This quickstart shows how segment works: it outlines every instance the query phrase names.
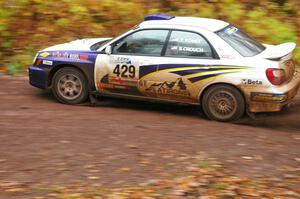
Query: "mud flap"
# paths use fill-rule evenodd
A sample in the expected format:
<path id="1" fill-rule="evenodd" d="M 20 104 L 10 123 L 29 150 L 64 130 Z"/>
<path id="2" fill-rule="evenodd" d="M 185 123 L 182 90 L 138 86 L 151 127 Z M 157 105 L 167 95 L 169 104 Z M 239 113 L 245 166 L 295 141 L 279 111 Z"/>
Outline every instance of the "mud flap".
<path id="1" fill-rule="evenodd" d="M 252 120 L 256 119 L 256 114 L 252 112 L 250 112 L 248 107 L 247 106 L 246 111 L 247 115 L 252 119 L 254 119 Z"/>
<path id="2" fill-rule="evenodd" d="M 98 96 L 96 92 L 95 91 L 91 91 L 89 92 L 90 106 L 96 106 L 97 102 L 97 98 Z"/>
<path id="3" fill-rule="evenodd" d="M 287 103 L 289 104 L 284 105 L 281 110 L 281 111 L 286 112 L 288 112 L 291 105 L 291 103 Z"/>

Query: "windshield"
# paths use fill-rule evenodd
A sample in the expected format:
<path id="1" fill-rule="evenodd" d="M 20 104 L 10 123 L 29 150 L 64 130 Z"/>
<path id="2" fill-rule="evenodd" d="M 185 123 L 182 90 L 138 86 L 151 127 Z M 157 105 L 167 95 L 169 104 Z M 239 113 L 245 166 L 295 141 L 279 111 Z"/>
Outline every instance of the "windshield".
<path id="1" fill-rule="evenodd" d="M 249 57 L 254 56 L 260 53 L 265 50 L 265 46 L 264 46 L 260 43 L 239 29 L 231 25 L 230 25 L 217 32 L 217 36 L 218 35 L 243 56 L 245 57 Z"/>

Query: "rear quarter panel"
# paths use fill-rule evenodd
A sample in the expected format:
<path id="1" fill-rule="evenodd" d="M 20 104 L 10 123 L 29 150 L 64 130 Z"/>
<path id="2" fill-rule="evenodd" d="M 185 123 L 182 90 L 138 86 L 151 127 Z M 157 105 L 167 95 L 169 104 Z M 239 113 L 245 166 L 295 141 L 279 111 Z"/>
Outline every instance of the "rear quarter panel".
<path id="1" fill-rule="evenodd" d="M 266 76 L 266 69 L 270 67 L 279 67 L 272 63 L 267 60 L 251 58 L 244 58 L 242 59 L 222 59 L 222 63 L 224 63 L 225 67 L 230 67 L 232 66 L 237 67 L 237 70 L 233 70 L 228 73 L 218 75 L 217 77 L 207 84 L 199 87 L 200 89 L 198 93 L 200 99 L 205 89 L 212 85 L 219 84 L 228 84 L 233 86 L 237 88 L 241 91 L 245 98 L 248 103 L 250 100 L 250 96 L 251 92 L 260 92 L 270 90 L 272 86 L 268 80 Z"/>

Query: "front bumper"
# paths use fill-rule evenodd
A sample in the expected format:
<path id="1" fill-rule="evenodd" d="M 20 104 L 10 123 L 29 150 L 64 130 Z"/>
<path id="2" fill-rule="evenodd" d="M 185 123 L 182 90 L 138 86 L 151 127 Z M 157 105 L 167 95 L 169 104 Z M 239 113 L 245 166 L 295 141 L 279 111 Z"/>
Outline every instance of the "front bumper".
<path id="1" fill-rule="evenodd" d="M 29 81 L 31 85 L 42 89 L 46 89 L 48 87 L 47 84 L 48 77 L 49 71 L 45 68 L 38 67 L 31 65 L 28 70 L 29 72 Z"/>
<path id="2" fill-rule="evenodd" d="M 289 104 L 296 95 L 299 88 L 300 82 L 300 74 L 299 72 L 295 72 L 293 79 L 289 82 L 272 90 L 272 92 L 252 92 L 247 94 L 247 96 L 248 108 L 249 112 L 273 112 L 280 111 L 285 105 Z"/>

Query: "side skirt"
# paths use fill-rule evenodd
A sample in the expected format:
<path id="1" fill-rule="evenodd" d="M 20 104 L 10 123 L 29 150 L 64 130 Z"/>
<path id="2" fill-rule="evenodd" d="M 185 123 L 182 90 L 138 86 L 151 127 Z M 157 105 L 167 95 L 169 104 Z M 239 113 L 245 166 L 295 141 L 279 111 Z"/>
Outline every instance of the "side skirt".
<path id="1" fill-rule="evenodd" d="M 133 100 L 146 101 L 158 103 L 169 103 L 181 105 L 194 105 L 198 106 L 201 104 L 195 103 L 189 103 L 181 102 L 173 100 L 161 99 L 153 98 L 149 97 L 137 96 L 122 94 L 113 94 L 101 93 L 97 91 L 90 91 L 90 95 L 97 96 L 103 96 L 116 98 L 127 99 Z M 95 103 L 94 99 L 91 103 Z"/>

